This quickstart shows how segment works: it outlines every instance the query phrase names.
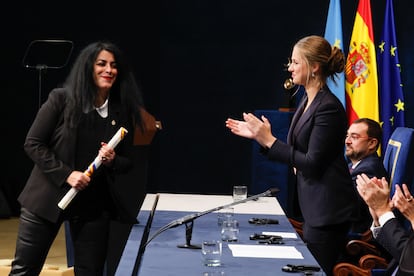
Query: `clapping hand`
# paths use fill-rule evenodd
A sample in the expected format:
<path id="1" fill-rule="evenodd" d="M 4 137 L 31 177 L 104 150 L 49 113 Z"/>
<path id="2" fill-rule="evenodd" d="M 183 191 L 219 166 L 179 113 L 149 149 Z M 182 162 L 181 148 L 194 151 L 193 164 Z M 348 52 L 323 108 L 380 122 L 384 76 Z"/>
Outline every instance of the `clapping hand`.
<path id="1" fill-rule="evenodd" d="M 402 183 L 401 188 L 397 183 L 395 186 L 395 191 L 393 196 L 392 201 L 394 205 L 410 222 L 414 229 L 414 204 L 413 197 L 410 192 L 407 185 Z"/>
<path id="2" fill-rule="evenodd" d="M 237 120 L 229 118 L 226 121 L 226 127 L 230 129 L 234 134 L 247 138 L 254 139 L 262 146 L 269 147 L 273 144 L 276 139 L 271 132 L 271 124 L 265 116 L 261 116 L 260 119 L 251 113 L 243 113 L 243 120 Z"/>

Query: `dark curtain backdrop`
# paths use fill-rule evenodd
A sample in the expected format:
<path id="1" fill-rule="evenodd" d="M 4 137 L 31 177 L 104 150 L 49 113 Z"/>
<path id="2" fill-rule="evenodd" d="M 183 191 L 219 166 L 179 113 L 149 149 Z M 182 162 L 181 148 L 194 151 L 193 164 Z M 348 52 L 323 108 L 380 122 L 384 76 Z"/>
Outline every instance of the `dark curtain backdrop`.
<path id="1" fill-rule="evenodd" d="M 33 164 L 25 155 L 22 147 L 26 133 L 38 109 L 39 85 L 39 72 L 34 69 L 23 68 L 21 63 L 26 48 L 33 39 L 68 39 L 74 42 L 73 58 L 86 43 L 100 39 L 109 39 L 120 45 L 129 57 L 143 90 L 148 111 L 163 123 L 163 130 L 158 132 L 150 147 L 148 165 L 148 182 L 140 185 L 146 185 L 146 190 L 152 192 L 216 193 L 230 194 L 232 186 L 238 184 L 250 185 L 251 179 L 251 141 L 232 135 L 225 127 L 224 121 L 228 117 L 240 117 L 242 112 L 260 109 L 276 109 L 287 105 L 288 97 L 282 86 L 288 75 L 283 66 L 290 55 L 292 45 L 301 37 L 312 34 L 324 35 L 329 0 L 308 1 L 246 0 L 163 0 L 159 1 L 119 1 L 111 2 L 85 1 L 81 6 L 71 2 L 50 1 L 12 2 L 2 17 L 2 53 L 1 79 L 3 84 L 1 118 L 4 129 L 2 141 L 3 145 L 3 167 L 0 187 L 7 195 L 13 209 L 18 208 L 15 198 L 22 188 Z M 404 86 L 407 126 L 414 127 L 413 114 L 414 99 L 413 95 L 414 83 L 413 73 L 414 24 L 409 0 L 394 0 L 394 6 L 400 59 Z M 347 52 L 357 6 L 357 0 L 342 0 L 344 47 Z M 48 92 L 63 81 L 71 64 L 61 70 L 47 70 L 42 76 L 42 100 L 46 99 Z M 375 36 L 376 41 L 380 36 L 386 0 L 371 1 Z"/>

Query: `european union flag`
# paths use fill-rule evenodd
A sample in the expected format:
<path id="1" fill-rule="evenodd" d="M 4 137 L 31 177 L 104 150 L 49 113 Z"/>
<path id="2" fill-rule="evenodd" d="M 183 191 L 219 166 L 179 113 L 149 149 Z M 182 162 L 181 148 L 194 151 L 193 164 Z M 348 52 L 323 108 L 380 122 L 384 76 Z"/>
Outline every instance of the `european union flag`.
<path id="1" fill-rule="evenodd" d="M 398 56 L 398 51 L 395 30 L 393 6 L 393 0 L 387 0 L 382 35 L 379 46 L 378 61 L 379 88 L 380 119 L 383 131 L 382 153 L 385 153 L 386 146 L 391 135 L 395 128 L 405 126 L 404 103 L 404 98 L 400 73 L 401 69 Z"/>
<path id="2" fill-rule="evenodd" d="M 325 29 L 325 33 L 324 38 L 330 42 L 332 46 L 335 46 L 342 50 L 343 50 L 342 20 L 340 2 L 340 0 L 331 0 L 329 6 L 327 20 Z M 327 85 L 343 104 L 344 108 L 346 108 L 345 91 L 345 74 L 341 73 L 337 75 L 336 84 L 330 79 L 328 79 Z"/>

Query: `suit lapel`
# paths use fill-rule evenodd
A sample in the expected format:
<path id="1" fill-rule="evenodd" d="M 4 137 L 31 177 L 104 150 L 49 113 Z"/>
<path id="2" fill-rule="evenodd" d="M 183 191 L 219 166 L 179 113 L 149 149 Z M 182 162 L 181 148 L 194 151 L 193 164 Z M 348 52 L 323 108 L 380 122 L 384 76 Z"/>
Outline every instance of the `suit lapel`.
<path id="1" fill-rule="evenodd" d="M 292 125 L 289 131 L 288 136 L 288 140 L 291 145 L 293 145 L 297 136 L 303 128 L 304 124 L 311 118 L 320 104 L 325 94 L 326 94 L 324 90 L 320 90 L 317 94 L 311 104 L 306 111 L 307 112 L 303 112 L 305 106 L 307 101 L 307 97 L 304 97 L 304 98 L 299 109 L 298 110 L 295 114 L 292 120 Z"/>
<path id="2" fill-rule="evenodd" d="M 293 145 L 294 143 L 294 138 L 293 133 L 297 123 L 301 116 L 305 107 L 305 105 L 307 101 L 307 96 L 305 93 L 292 119 L 291 125 L 288 132 L 287 140 L 288 144 Z"/>

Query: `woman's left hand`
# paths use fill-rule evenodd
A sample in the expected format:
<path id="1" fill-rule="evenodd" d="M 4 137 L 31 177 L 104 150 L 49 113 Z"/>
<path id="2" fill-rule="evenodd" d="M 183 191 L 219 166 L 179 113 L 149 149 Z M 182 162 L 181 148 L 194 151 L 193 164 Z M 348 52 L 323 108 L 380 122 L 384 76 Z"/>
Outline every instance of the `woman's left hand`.
<path id="1" fill-rule="evenodd" d="M 226 121 L 226 127 L 230 129 L 232 133 L 237 134 L 235 135 L 241 136 L 247 138 L 253 139 L 254 137 L 253 133 L 248 127 L 247 123 L 244 121 L 228 118 Z"/>
<path id="2" fill-rule="evenodd" d="M 243 113 L 243 117 L 244 121 L 229 119 L 226 120 L 226 126 L 235 134 L 246 138 L 255 139 L 259 144 L 263 146 L 270 147 L 275 142 L 276 138 L 272 135 L 270 122 L 263 115 L 260 120 L 254 114 L 250 113 Z"/>

